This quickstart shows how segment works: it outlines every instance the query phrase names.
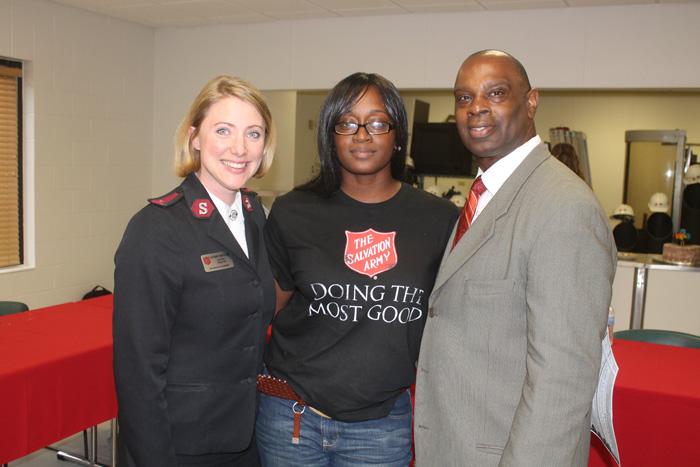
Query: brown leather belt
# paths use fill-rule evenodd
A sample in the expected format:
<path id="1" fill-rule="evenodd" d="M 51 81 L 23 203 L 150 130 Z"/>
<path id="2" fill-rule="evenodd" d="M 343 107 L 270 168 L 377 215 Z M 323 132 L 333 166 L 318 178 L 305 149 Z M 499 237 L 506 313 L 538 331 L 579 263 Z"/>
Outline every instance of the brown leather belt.
<path id="1" fill-rule="evenodd" d="M 295 401 L 292 410 L 294 414 L 294 425 L 292 439 L 292 444 L 299 444 L 300 438 L 300 419 L 306 408 L 306 404 L 288 383 L 287 381 L 268 375 L 258 375 L 256 384 L 258 392 L 271 396 L 283 399 Z"/>

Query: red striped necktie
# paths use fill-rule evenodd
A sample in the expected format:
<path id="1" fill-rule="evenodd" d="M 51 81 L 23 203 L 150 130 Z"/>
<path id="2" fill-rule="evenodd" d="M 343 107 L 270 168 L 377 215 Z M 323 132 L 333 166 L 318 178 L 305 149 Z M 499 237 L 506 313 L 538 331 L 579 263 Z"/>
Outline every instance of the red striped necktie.
<path id="1" fill-rule="evenodd" d="M 455 235 L 452 246 L 453 249 L 458 242 L 471 225 L 477 207 L 478 199 L 486 189 L 479 175 L 474 181 L 471 187 L 468 199 L 465 204 L 459 219 Z"/>

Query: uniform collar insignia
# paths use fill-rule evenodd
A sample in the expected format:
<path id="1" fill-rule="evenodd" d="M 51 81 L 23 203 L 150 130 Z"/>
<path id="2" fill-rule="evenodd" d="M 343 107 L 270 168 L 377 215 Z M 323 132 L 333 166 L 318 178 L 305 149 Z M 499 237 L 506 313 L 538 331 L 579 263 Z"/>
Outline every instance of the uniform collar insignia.
<path id="1" fill-rule="evenodd" d="M 247 193 L 243 193 L 245 194 L 242 194 L 242 202 L 243 206 L 246 211 L 251 212 L 253 211 L 253 206 Z"/>

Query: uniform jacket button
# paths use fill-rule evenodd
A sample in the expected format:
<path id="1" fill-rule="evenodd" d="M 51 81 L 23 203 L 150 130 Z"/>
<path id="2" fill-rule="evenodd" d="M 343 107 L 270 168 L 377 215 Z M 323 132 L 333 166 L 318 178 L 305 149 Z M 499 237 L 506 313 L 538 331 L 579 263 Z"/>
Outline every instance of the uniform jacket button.
<path id="1" fill-rule="evenodd" d="M 433 307 L 430 307 L 428 311 L 428 316 L 430 317 L 434 317 L 436 316 L 436 312 L 435 312 Z"/>

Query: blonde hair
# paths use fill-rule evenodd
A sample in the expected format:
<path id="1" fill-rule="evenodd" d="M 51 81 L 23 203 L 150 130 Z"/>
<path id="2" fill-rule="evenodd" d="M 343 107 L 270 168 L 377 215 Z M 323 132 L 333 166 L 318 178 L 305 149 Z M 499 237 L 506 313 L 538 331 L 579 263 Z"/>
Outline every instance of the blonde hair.
<path id="1" fill-rule="evenodd" d="M 226 97 L 234 97 L 250 104 L 259 112 L 263 119 L 265 127 L 265 142 L 263 150 L 263 157 L 260 165 L 253 177 L 260 178 L 266 174 L 272 162 L 276 143 L 276 133 L 269 108 L 262 95 L 252 84 L 244 80 L 233 76 L 221 75 L 209 81 L 198 94 L 178 128 L 175 135 L 174 154 L 176 175 L 184 177 L 199 170 L 201 165 L 200 151 L 193 147 L 192 141 L 198 135 L 200 126 L 212 105 Z M 193 126 L 195 131 L 189 131 Z"/>

